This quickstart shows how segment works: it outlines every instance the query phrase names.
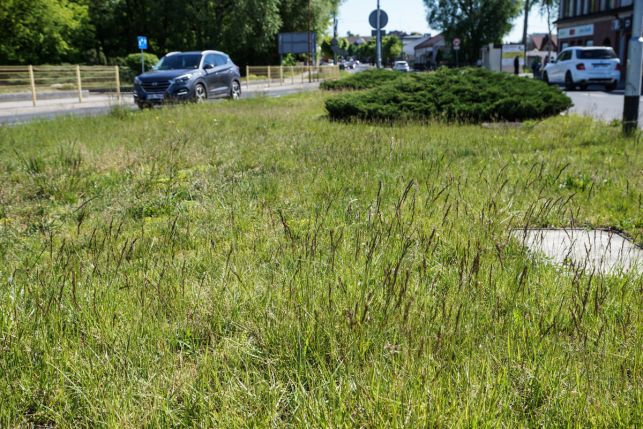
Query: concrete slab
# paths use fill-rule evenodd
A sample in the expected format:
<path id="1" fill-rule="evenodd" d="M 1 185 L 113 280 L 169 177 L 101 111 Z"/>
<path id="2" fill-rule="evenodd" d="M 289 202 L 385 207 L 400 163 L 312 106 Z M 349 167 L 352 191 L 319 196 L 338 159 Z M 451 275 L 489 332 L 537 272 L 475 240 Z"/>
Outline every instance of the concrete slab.
<path id="1" fill-rule="evenodd" d="M 512 231 L 512 236 L 520 241 L 534 253 L 542 254 L 553 263 L 559 265 L 572 265 L 576 267 L 585 267 L 585 271 L 607 274 L 616 274 L 622 272 L 643 272 L 643 249 L 624 237 L 614 232 L 602 230 L 570 229 L 523 229 Z"/>

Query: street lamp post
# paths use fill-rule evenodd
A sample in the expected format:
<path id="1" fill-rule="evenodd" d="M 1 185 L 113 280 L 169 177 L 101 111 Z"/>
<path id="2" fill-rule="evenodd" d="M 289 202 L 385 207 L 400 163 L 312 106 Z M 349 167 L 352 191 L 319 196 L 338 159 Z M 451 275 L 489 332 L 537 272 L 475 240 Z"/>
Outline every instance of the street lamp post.
<path id="1" fill-rule="evenodd" d="M 623 123 L 623 130 L 626 135 L 633 134 L 638 127 L 639 104 L 640 100 L 641 90 L 643 51 L 643 0 L 635 0 L 633 8 L 632 23 L 632 36 L 629 42 L 628 57 L 626 71 L 626 81 L 624 102 Z"/>

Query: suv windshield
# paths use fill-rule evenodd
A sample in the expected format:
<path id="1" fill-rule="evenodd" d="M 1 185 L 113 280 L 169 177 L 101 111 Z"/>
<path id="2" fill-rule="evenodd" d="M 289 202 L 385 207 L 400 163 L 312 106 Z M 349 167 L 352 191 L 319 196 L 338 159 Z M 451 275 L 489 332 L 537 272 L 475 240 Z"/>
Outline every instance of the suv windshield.
<path id="1" fill-rule="evenodd" d="M 169 56 L 163 57 L 160 62 L 156 65 L 155 70 L 169 70 L 192 69 L 197 69 L 201 61 L 202 55 L 200 54 L 177 54 Z"/>
<path id="2" fill-rule="evenodd" d="M 578 53 L 578 59 L 612 59 L 617 57 L 612 49 L 592 49 L 588 50 L 580 50 Z"/>

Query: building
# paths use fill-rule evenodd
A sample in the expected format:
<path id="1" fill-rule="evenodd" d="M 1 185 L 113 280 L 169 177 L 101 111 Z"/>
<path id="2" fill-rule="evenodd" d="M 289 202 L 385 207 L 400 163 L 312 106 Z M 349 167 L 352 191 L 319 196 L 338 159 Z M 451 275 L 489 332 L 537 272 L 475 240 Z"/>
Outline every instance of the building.
<path id="1" fill-rule="evenodd" d="M 527 50 L 530 51 L 534 50 L 558 52 L 558 40 L 556 34 L 552 34 L 551 40 L 548 33 L 533 33 L 528 36 Z"/>
<path id="2" fill-rule="evenodd" d="M 449 48 L 447 45 L 444 35 L 441 33 L 436 35 L 415 46 L 414 50 L 415 62 L 415 68 L 421 69 L 432 68 L 440 65 L 441 60 L 438 55 L 439 51 L 443 53 L 442 57 L 444 58 Z"/>
<path id="3" fill-rule="evenodd" d="M 559 49 L 564 49 L 570 46 L 611 46 L 620 58 L 623 65 L 626 61 L 628 45 L 632 30 L 633 0 L 560 0 L 559 14 L 557 22 Z"/>
<path id="4" fill-rule="evenodd" d="M 408 35 L 401 37 L 401 41 L 403 45 L 402 57 L 406 60 L 412 63 L 415 62 L 415 47 L 422 43 L 431 38 L 431 34 L 425 34 L 423 35 Z"/>

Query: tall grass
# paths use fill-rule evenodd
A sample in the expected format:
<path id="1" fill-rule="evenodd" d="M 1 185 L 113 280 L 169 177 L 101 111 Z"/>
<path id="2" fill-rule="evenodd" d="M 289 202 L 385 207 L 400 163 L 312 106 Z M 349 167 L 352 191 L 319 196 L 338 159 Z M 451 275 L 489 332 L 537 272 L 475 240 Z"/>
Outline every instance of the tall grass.
<path id="1" fill-rule="evenodd" d="M 529 256 L 510 236 L 511 229 L 537 225 L 615 227 L 643 244 L 641 143 L 619 138 L 619 130 L 576 117 L 561 117 L 508 129 L 421 123 L 394 126 L 330 123 L 323 115 L 323 95 L 309 95 L 170 108 L 97 118 L 66 119 L 0 129 L 0 427 L 143 427 L 192 426 L 215 427 L 457 427 L 486 426 L 527 427 L 635 427 L 641 423 L 641 274 L 605 276 L 555 267 Z"/>

